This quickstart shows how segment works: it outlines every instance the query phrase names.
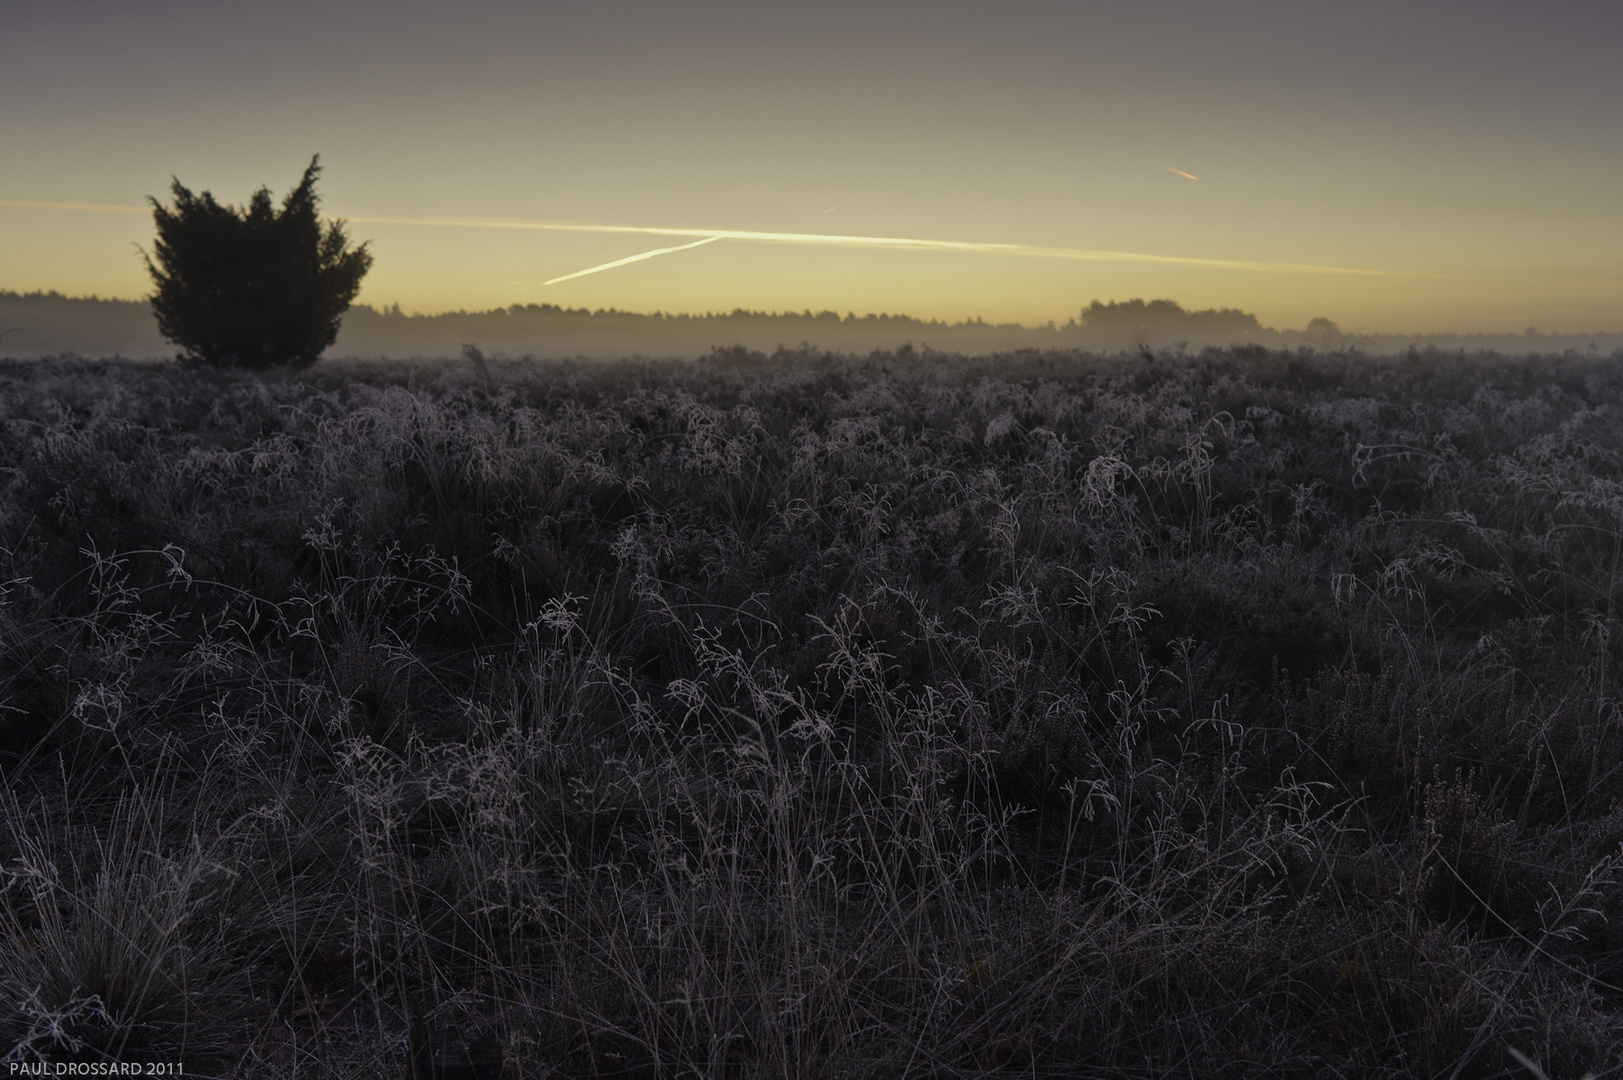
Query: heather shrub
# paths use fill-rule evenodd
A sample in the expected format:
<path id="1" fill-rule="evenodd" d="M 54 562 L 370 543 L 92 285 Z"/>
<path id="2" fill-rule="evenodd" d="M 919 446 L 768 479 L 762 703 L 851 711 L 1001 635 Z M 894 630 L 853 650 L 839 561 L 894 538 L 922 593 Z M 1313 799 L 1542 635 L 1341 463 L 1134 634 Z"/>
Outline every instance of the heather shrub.
<path id="1" fill-rule="evenodd" d="M 14 1061 L 70 1053 L 54 1034 L 163 1049 L 229 1030 L 218 1072 L 522 1076 L 1506 1076 L 1533 1062 L 1553 1077 L 1621 1068 L 1617 862 L 1623 840 L 1616 566 L 1623 377 L 1603 362 L 1206 353 L 1178 359 L 730 352 L 700 362 L 332 364 L 271 382 L 241 371 L 51 362 L 0 369 L 0 766 L 12 795 L 0 856 L 9 875 L 1 933 L 55 944 L 8 953 L 0 1027 Z"/>

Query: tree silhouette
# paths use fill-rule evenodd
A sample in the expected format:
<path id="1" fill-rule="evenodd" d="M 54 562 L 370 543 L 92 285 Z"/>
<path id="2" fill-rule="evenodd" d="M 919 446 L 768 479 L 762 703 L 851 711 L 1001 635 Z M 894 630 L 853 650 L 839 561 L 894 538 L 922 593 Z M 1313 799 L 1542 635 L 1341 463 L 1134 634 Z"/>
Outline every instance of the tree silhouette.
<path id="1" fill-rule="evenodd" d="M 1328 350 L 1339 348 L 1345 343 L 1346 337 L 1337 324 L 1328 318 L 1320 316 L 1311 320 L 1303 331 L 1303 335 L 1311 345 L 1319 349 Z"/>
<path id="2" fill-rule="evenodd" d="M 299 369 L 311 365 L 336 338 L 342 316 L 352 302 L 373 260 L 364 243 L 351 250 L 341 222 L 320 224 L 315 186 L 320 158 L 315 155 L 299 183 L 285 198 L 279 213 L 273 207 L 268 187 L 258 190 L 244 209 L 219 204 L 207 190 L 196 196 L 176 179 L 172 180 L 173 209 L 151 198 L 157 230 L 153 258 L 142 253 L 157 288 L 151 302 L 162 334 L 195 362 L 262 369 L 285 364 Z"/>
<path id="3" fill-rule="evenodd" d="M 1185 310 L 1176 301 L 1131 299 L 1127 301 L 1103 303 L 1097 300 L 1081 310 L 1080 323 L 1084 328 L 1112 335 L 1119 341 L 1124 337 L 1133 346 L 1148 347 L 1154 339 L 1170 337 L 1197 341 L 1230 343 L 1252 339 L 1264 330 L 1255 315 L 1236 309 Z"/>

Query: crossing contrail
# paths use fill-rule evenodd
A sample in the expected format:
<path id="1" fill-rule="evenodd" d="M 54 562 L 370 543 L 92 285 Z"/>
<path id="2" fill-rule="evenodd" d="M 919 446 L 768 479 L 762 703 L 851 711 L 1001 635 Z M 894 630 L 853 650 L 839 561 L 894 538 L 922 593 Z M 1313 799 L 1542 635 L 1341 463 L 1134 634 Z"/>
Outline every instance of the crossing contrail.
<path id="1" fill-rule="evenodd" d="M 0 206 L 28 209 L 40 209 L 108 213 L 150 213 L 150 207 L 136 207 L 112 205 L 35 201 L 0 199 Z"/>
<path id="2" fill-rule="evenodd" d="M 542 285 L 550 285 L 666 254 L 687 250 L 714 242 L 721 237 L 712 236 L 683 245 L 661 248 L 652 250 L 592 267 L 545 281 Z"/>
<path id="3" fill-rule="evenodd" d="M 1266 273 L 1284 273 L 1396 278 L 1449 278 L 1449 274 L 1293 263 L 1221 259 L 1010 243 L 808 233 L 561 222 L 473 217 L 413 217 L 358 215 L 343 218 L 350 223 L 426 227 L 483 229 L 693 238 L 696 242 L 644 253 L 552 279 L 550 284 L 719 240 L 819 247 L 954 252 L 1081 261 L 1132 263 Z M 56 202 L 0 200 L 0 206 L 71 211 L 149 213 L 151 208 Z"/>
<path id="4" fill-rule="evenodd" d="M 1129 262 L 1257 272 L 1274 272 L 1412 278 L 1439 278 L 1451 275 L 1414 271 L 1400 271 L 1292 263 L 1218 259 L 1009 243 L 830 234 L 535 221 L 518 219 L 356 216 L 344 218 L 351 223 L 440 227 L 527 230 L 622 235 L 648 235 L 824 247 L 956 252 L 1049 258 L 1082 261 Z"/>

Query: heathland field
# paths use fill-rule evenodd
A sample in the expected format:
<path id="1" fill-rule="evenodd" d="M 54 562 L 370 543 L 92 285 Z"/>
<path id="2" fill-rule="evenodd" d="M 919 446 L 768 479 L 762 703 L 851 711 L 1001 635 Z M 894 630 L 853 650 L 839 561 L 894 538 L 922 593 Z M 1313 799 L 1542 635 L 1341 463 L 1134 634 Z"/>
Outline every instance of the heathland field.
<path id="1" fill-rule="evenodd" d="M 174 1062 L 193 1075 L 501 1078 L 1162 1077 L 1618 1076 L 1623 1050 L 1623 359 L 1281 354 L 1247 349 L 1165 357 L 716 354 L 697 362 L 326 364 L 283 379 L 155 364 L 46 361 L 0 364 L 0 1057 Z"/>

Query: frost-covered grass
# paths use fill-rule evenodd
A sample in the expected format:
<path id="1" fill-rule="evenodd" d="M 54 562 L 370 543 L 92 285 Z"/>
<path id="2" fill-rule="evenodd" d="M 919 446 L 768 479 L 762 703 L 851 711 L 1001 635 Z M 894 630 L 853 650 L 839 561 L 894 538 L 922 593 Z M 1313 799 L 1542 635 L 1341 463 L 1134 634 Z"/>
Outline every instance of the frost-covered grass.
<path id="1" fill-rule="evenodd" d="M 1223 353 L 1161 358 L 752 355 L 733 350 L 696 363 L 326 365 L 288 380 L 153 365 L 51 361 L 0 365 L 0 863 L 0 1058 L 178 1061 L 199 1075 L 548 1077 L 1405 1076 L 1617 1075 L 1623 1067 L 1622 715 L 1623 371 L 1617 361 Z"/>

